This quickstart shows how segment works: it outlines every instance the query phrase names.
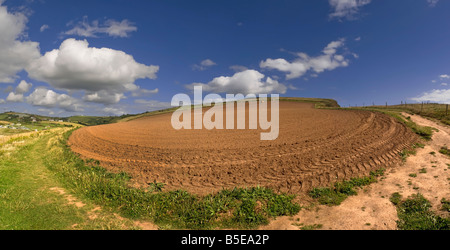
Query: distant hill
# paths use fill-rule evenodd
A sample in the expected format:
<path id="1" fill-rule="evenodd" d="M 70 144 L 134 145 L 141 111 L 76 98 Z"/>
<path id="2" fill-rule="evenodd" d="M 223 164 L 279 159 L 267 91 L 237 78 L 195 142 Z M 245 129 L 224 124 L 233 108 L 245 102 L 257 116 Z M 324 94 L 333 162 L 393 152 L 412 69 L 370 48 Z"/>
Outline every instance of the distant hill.
<path id="1" fill-rule="evenodd" d="M 6 112 L 0 114 L 0 121 L 3 121 L 11 123 L 26 123 L 46 121 L 58 121 L 62 120 L 63 121 L 67 121 L 67 119 L 65 118 L 53 117 L 43 116 L 32 114 L 13 112 Z"/>
<path id="2" fill-rule="evenodd" d="M 32 122 L 33 118 L 37 121 L 61 121 L 75 123 L 80 124 L 86 126 L 91 126 L 108 124 L 121 122 L 125 122 L 140 118 L 145 117 L 168 113 L 175 111 L 177 107 L 171 108 L 162 110 L 147 112 L 139 114 L 130 114 L 119 116 L 74 116 L 62 118 L 56 117 L 51 117 L 28 114 L 23 113 L 9 112 L 4 113 L 0 115 L 0 121 L 4 121 L 14 123 L 20 122 L 23 123 L 27 123 Z M 340 107 L 337 101 L 332 99 L 310 98 L 288 97 L 281 97 L 279 101 L 285 101 L 304 102 L 311 103 L 315 104 L 316 108 L 333 108 Z"/>

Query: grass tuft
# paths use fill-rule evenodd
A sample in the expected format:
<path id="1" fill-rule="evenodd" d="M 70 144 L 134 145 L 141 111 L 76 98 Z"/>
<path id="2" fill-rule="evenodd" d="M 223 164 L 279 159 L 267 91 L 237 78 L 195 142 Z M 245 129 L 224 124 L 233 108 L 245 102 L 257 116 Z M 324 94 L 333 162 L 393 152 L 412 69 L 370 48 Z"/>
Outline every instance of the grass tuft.
<path id="1" fill-rule="evenodd" d="M 401 200 L 401 195 L 394 193 L 390 199 L 397 208 L 398 218 L 397 225 L 399 229 L 404 230 L 450 230 L 450 220 L 447 218 L 443 218 L 435 214 L 430 210 L 431 206 L 430 202 L 424 198 L 422 194 L 416 194 L 411 196 L 405 200 Z"/>
<path id="2" fill-rule="evenodd" d="M 360 188 L 371 184 L 377 182 L 377 177 L 384 175 L 385 169 L 380 169 L 370 173 L 370 176 L 359 178 L 353 178 L 349 181 L 337 182 L 331 187 L 324 187 L 316 188 L 312 189 L 309 193 L 310 197 L 317 199 L 319 203 L 323 205 L 334 206 L 340 205 L 345 199 L 349 197 L 357 194 L 356 188 Z"/>

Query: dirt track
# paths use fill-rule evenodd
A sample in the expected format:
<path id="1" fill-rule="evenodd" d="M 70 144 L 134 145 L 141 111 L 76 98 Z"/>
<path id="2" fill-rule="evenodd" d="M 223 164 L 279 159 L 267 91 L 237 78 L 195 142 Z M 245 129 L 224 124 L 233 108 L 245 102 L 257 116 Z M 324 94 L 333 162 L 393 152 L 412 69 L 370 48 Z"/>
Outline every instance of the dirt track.
<path id="1" fill-rule="evenodd" d="M 166 184 L 165 190 L 183 189 L 198 194 L 206 194 L 226 188 L 257 186 L 270 187 L 277 191 L 293 193 L 308 191 L 311 187 L 324 186 L 332 182 L 366 174 L 375 169 L 392 165 L 399 160 L 399 153 L 418 138 L 410 130 L 390 117 L 378 113 L 359 111 L 313 109 L 311 104 L 291 102 L 280 102 L 280 137 L 274 141 L 260 141 L 261 130 L 174 130 L 171 125 L 171 114 L 167 114 L 143 118 L 130 122 L 83 128 L 74 132 L 69 141 L 72 150 L 85 157 L 99 160 L 104 167 L 115 172 L 126 172 L 132 175 L 137 184 L 144 185 L 155 181 Z"/>

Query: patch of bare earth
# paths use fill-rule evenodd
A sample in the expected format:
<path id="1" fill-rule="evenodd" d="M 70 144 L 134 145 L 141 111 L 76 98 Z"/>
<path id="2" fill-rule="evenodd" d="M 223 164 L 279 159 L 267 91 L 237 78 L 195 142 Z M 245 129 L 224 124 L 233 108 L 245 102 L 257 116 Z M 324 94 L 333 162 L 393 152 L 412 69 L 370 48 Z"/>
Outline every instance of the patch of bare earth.
<path id="1" fill-rule="evenodd" d="M 440 147 L 450 143 L 450 129 L 444 126 L 416 115 L 411 115 L 411 119 L 419 125 L 434 127 L 440 131 L 434 133 L 432 141 L 426 142 L 424 148 L 418 148 L 416 155 L 411 155 L 404 163 L 389 169 L 380 181 L 360 190 L 358 195 L 350 197 L 339 206 L 331 207 L 323 205 L 313 205 L 303 209 L 298 215 L 291 217 L 282 217 L 272 221 L 269 225 L 259 228 L 265 230 L 298 230 L 304 226 L 319 225 L 320 229 L 331 230 L 397 230 L 396 220 L 398 219 L 396 208 L 389 200 L 390 196 L 397 191 L 405 198 L 413 194 L 420 193 L 431 202 L 434 211 L 438 214 L 442 213 L 440 202 L 442 198 L 450 199 L 449 166 L 450 158 L 439 153 Z"/>
<path id="2" fill-rule="evenodd" d="M 94 208 L 88 209 L 87 214 L 87 218 L 89 221 L 104 220 L 107 218 L 114 218 L 112 219 L 119 222 L 118 224 L 117 222 L 113 225 L 121 224 L 124 229 L 129 229 L 127 225 L 129 224 L 126 219 L 115 213 L 111 216 L 105 216 L 104 212 L 103 212 L 101 207 L 95 206 Z M 49 189 L 57 193 L 62 196 L 67 200 L 67 205 L 72 205 L 79 209 L 83 209 L 87 205 L 80 201 L 75 197 L 67 193 L 63 188 L 58 187 L 54 187 Z M 159 227 L 149 222 L 141 221 L 132 221 L 133 228 L 144 230 L 158 230 Z M 77 224 L 72 225 L 72 229 L 79 229 L 81 225 Z"/>
<path id="3" fill-rule="evenodd" d="M 174 130 L 171 124 L 171 114 L 166 114 L 138 119 L 129 122 L 82 128 L 72 134 L 68 142 L 72 150 L 83 157 L 98 160 L 103 167 L 113 172 L 125 172 L 131 175 L 134 182 L 139 186 L 147 187 L 149 183 L 165 183 L 165 190 L 169 191 L 182 189 L 195 194 L 204 195 L 238 187 L 260 186 L 270 188 L 278 192 L 285 192 L 295 194 L 304 193 L 312 187 L 324 186 L 336 181 L 367 174 L 371 171 L 396 163 L 399 159 L 398 154 L 414 142 L 417 138 L 407 127 L 388 116 L 380 113 L 352 110 L 336 110 L 314 109 L 313 104 L 289 102 L 280 102 L 279 116 L 280 128 L 278 140 L 272 141 L 260 141 L 260 135 L 263 129 L 207 130 Z M 234 115 L 241 111 L 247 115 L 258 112 L 257 107 L 235 107 Z"/>

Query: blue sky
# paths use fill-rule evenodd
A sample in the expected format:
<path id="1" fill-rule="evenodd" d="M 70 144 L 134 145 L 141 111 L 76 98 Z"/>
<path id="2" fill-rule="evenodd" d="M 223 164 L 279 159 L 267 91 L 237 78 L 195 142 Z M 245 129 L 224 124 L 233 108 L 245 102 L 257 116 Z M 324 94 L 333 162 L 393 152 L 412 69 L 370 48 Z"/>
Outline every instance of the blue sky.
<path id="1" fill-rule="evenodd" d="M 191 94 L 193 86 L 202 85 L 205 92 L 222 94 L 278 94 L 282 96 L 334 98 L 343 106 L 354 105 L 428 101 L 450 103 L 450 31 L 450 0 L 344 0 L 260 1 L 152 0 L 0 0 L 0 112 L 10 110 L 56 116 L 87 115 L 117 115 L 127 113 L 138 113 L 168 107 L 173 96 L 179 93 Z"/>

